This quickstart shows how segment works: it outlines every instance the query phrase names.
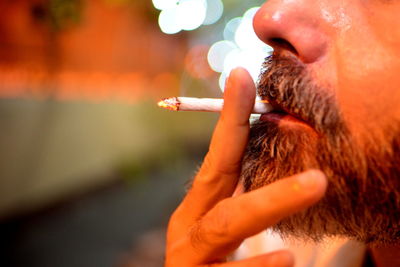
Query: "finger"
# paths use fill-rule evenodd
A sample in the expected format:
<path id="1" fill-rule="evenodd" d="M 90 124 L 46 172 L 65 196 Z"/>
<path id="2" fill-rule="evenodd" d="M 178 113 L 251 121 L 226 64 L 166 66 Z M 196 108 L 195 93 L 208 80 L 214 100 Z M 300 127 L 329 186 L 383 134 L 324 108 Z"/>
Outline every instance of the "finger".
<path id="1" fill-rule="evenodd" d="M 233 262 L 230 262 L 218 265 L 215 265 L 215 267 L 272 267 L 290 267 L 294 265 L 294 259 L 292 254 L 288 251 L 278 251 L 275 252 L 247 259 Z M 210 267 L 214 265 L 209 266 L 204 266 Z"/>
<path id="2" fill-rule="evenodd" d="M 190 213 L 192 218 L 196 219 L 205 213 L 216 204 L 219 200 L 232 195 L 240 173 L 242 157 L 247 144 L 249 129 L 249 119 L 254 103 L 256 90 L 252 79 L 246 70 L 240 68 L 232 71 L 226 85 L 224 96 L 224 106 L 221 115 L 214 132 L 209 150 L 200 171 L 196 177 L 192 187 L 182 204 L 186 211 L 186 217 Z"/>
<path id="3" fill-rule="evenodd" d="M 199 255 L 199 262 L 203 262 L 207 260 L 211 257 L 220 257 L 229 254 L 239 244 L 246 238 L 254 235 L 275 224 L 282 219 L 294 213 L 302 210 L 317 202 L 324 195 L 327 185 L 327 180 L 323 173 L 316 170 L 312 170 L 307 172 L 281 180 L 277 182 L 249 193 L 244 194 L 234 198 L 230 198 L 219 203 L 193 228 L 191 239 L 190 241 L 197 251 L 202 251 L 203 255 Z"/>
<path id="4" fill-rule="evenodd" d="M 247 144 L 249 131 L 249 117 L 254 106 L 256 90 L 254 83 L 249 73 L 245 69 L 239 68 L 232 71 L 227 83 L 224 95 L 225 101 L 223 110 L 222 110 L 220 119 L 217 125 L 212 138 L 206 164 L 203 169 L 205 174 L 214 173 L 231 176 L 233 173 L 236 177 L 241 166 L 242 157 Z M 214 175 L 205 175 L 204 179 L 212 179 Z M 222 180 L 218 178 L 216 180 Z"/>

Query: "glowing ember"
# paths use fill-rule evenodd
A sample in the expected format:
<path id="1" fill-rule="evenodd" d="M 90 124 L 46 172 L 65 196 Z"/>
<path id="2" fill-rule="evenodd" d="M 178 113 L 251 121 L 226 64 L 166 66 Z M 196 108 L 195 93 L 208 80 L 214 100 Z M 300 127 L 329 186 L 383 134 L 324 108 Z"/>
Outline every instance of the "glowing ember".
<path id="1" fill-rule="evenodd" d="M 158 106 L 164 108 L 174 111 L 178 111 L 180 103 L 177 98 L 173 97 L 174 98 L 167 98 L 162 100 L 158 102 Z"/>

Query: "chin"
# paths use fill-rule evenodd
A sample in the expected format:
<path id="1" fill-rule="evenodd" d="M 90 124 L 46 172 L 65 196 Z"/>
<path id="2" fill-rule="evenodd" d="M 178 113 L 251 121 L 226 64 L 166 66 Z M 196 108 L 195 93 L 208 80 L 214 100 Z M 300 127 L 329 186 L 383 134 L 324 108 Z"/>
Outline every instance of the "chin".
<path id="1" fill-rule="evenodd" d="M 269 184 L 275 181 L 312 168 L 321 170 L 328 176 L 329 184 L 325 197 L 318 203 L 309 209 L 285 219 L 276 225 L 275 229 L 283 235 L 298 238 L 318 241 L 328 236 L 342 236 L 370 244 L 398 244 L 400 239 L 400 163 L 400 129 L 387 138 L 390 145 L 383 147 L 372 138 L 367 151 L 358 147 L 352 136 L 345 127 L 336 129 L 333 135 L 326 135 L 319 133 L 308 124 L 289 115 L 276 113 L 262 116 L 260 120 L 252 126 L 249 144 L 243 162 L 241 179 L 247 192 Z"/>

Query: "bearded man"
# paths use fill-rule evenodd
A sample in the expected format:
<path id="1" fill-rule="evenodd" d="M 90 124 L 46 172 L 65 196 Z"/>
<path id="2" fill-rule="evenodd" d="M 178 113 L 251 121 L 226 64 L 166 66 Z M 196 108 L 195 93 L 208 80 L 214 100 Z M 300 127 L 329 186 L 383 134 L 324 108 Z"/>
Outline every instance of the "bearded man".
<path id="1" fill-rule="evenodd" d="M 362 243 L 369 247 L 367 258 L 362 264 L 378 266 L 400 266 L 400 257 L 396 252 L 400 242 L 400 46 L 400 1 L 378 0 L 268 0 L 257 13 L 254 20 L 254 28 L 260 39 L 274 48 L 274 54 L 266 60 L 256 89 L 248 73 L 242 69 L 235 69 L 228 78 L 224 95 L 225 104 L 213 136 L 208 154 L 186 197 L 171 217 L 167 237 L 166 266 L 294 266 L 294 257 L 286 250 L 237 261 L 227 261 L 227 256 L 240 246 L 243 240 L 271 227 L 285 237 L 294 237 L 301 240 L 319 242 L 328 237 L 342 237 Z M 262 99 L 268 100 L 275 108 L 274 112 L 262 115 L 250 128 L 249 118 L 257 91 Z M 237 187 L 245 189 L 243 193 L 232 195 Z"/>

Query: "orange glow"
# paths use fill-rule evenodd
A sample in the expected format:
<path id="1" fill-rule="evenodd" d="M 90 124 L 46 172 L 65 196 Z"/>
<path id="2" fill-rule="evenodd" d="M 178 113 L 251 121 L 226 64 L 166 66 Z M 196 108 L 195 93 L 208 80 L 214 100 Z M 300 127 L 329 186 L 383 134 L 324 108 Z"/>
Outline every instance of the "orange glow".
<path id="1" fill-rule="evenodd" d="M 172 74 L 163 72 L 156 76 L 157 82 L 149 75 L 142 71 L 120 72 L 102 71 L 62 70 L 52 73 L 43 67 L 18 64 L 12 65 L 0 64 L 0 99 L 5 98 L 34 98 L 38 99 L 51 98 L 62 101 L 73 101 L 80 100 L 93 102 L 114 101 L 131 104 L 146 98 L 156 99 L 160 94 L 160 90 L 164 94 L 176 94 L 178 85 L 177 78 Z"/>
<path id="2" fill-rule="evenodd" d="M 150 82 L 151 82 L 150 86 L 152 89 L 156 88 L 156 90 L 148 90 L 148 93 L 158 98 L 162 95 L 169 94 L 175 95 L 179 94 L 179 87 L 180 89 L 179 79 L 175 73 L 171 72 L 161 72 L 153 77 Z"/>
<path id="3" fill-rule="evenodd" d="M 5 14 L 0 19 L 0 98 L 28 98 L 43 99 L 50 98 L 59 101 L 88 101 L 93 102 L 114 101 L 131 104 L 147 99 L 158 100 L 160 95 L 178 95 L 180 85 L 179 77 L 186 49 L 186 37 L 168 38 L 160 31 L 157 24 L 150 21 L 147 12 L 142 5 L 129 4 L 130 8 L 126 8 L 129 1 L 105 1 L 91 0 L 85 1 L 85 7 L 82 11 L 82 20 L 65 30 L 52 32 L 45 21 L 38 21 L 32 17 L 32 1 L 0 1 L 0 9 Z M 40 3 L 48 1 L 33 1 Z"/>
<path id="4" fill-rule="evenodd" d="M 158 106 L 166 109 L 174 111 L 178 111 L 179 109 L 179 107 L 178 102 L 173 100 L 174 99 L 168 98 L 163 100 L 162 100 L 158 102 Z"/>

